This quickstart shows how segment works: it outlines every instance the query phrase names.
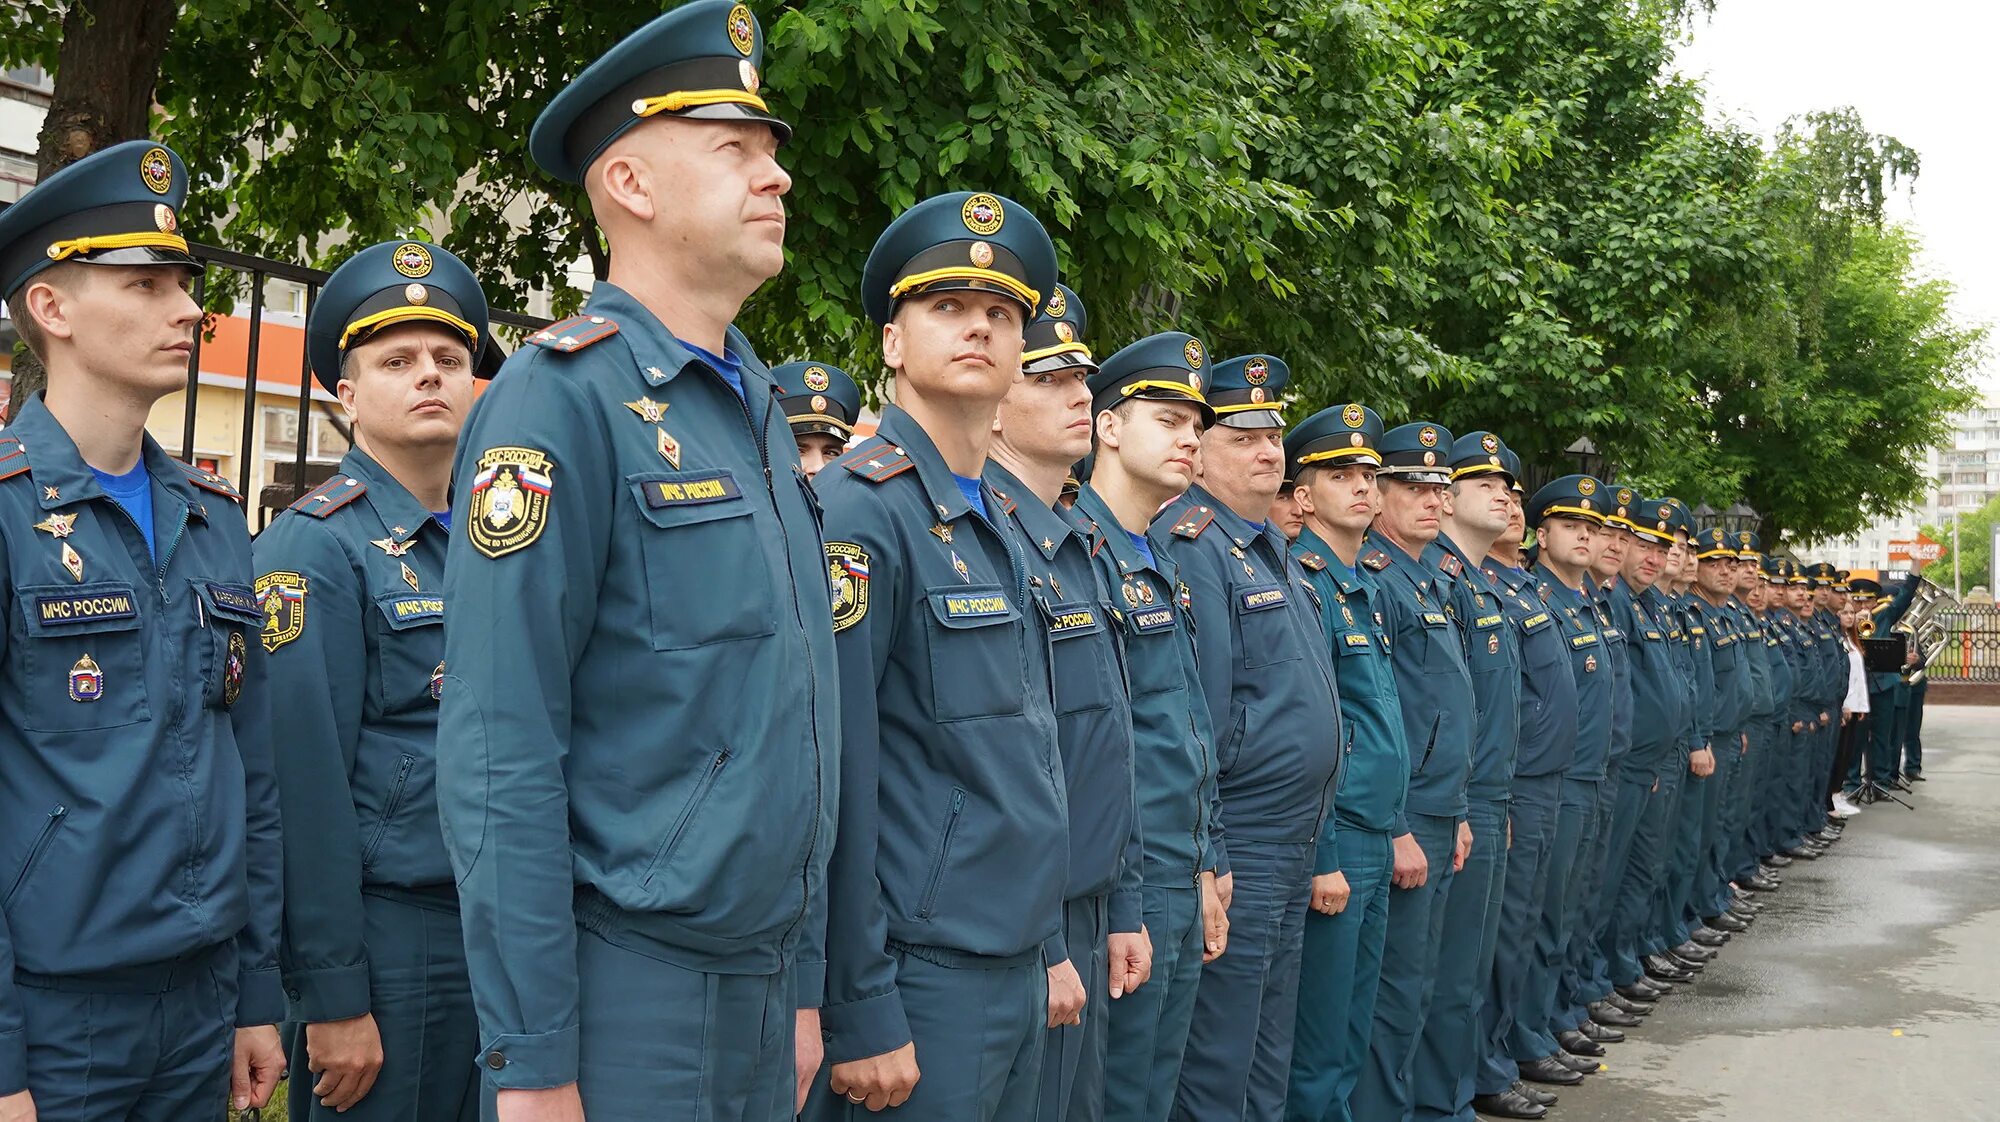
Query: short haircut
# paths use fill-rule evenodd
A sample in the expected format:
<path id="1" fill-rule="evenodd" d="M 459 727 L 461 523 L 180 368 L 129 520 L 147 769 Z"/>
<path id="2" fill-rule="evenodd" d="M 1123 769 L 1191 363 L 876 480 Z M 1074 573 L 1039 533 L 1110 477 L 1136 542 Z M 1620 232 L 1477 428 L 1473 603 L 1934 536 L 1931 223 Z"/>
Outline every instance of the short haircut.
<path id="1" fill-rule="evenodd" d="M 41 326 L 26 309 L 26 304 L 20 298 L 32 284 L 47 283 L 59 288 L 75 286 L 90 273 L 84 262 L 64 261 L 50 266 L 31 277 L 9 301 L 9 312 L 21 341 L 37 360 L 47 363 L 46 337 Z"/>

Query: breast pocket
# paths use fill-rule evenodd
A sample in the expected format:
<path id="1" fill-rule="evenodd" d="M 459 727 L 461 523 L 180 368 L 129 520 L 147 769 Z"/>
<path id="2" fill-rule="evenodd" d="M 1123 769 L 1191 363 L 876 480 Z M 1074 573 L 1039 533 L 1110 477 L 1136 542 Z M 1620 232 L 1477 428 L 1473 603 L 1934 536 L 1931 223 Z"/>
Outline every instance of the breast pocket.
<path id="1" fill-rule="evenodd" d="M 666 651 L 693 649 L 721 642 L 773 635 L 775 628 L 774 584 L 755 524 L 756 509 L 728 470 L 636 474 L 627 477 L 629 492 L 640 519 L 637 536 L 647 586 L 654 650 Z"/>
<path id="2" fill-rule="evenodd" d="M 1453 650 L 1459 643 L 1448 616 L 1442 609 L 1421 608 L 1417 613 L 1425 644 L 1424 665 L 1426 673 L 1449 673 L 1459 670 L 1465 661 L 1462 650 Z"/>
<path id="3" fill-rule="evenodd" d="M 377 667 L 373 687 L 376 703 L 385 715 L 427 710 L 435 707 L 441 692 L 446 603 L 441 595 L 395 593 L 378 595 L 375 601 L 383 622 L 377 633 Z"/>
<path id="4" fill-rule="evenodd" d="M 1019 714 L 1025 701 L 1023 629 L 1017 612 L 999 585 L 966 585 L 926 591 L 926 625 L 933 713 L 940 722 Z"/>
<path id="5" fill-rule="evenodd" d="M 1109 708 L 1114 698 L 1113 677 L 1117 670 L 1106 608 L 1095 601 L 1043 604 L 1052 648 L 1055 699 L 1058 716 Z"/>
<path id="6" fill-rule="evenodd" d="M 39 732 L 75 732 L 119 727 L 150 719 L 143 659 L 142 612 L 132 586 L 118 581 L 87 584 L 20 587 L 15 593 L 25 615 L 21 676 L 10 676 L 5 688 L 14 694 L 25 729 Z"/>
<path id="7" fill-rule="evenodd" d="M 258 641 L 264 617 L 251 586 L 199 580 L 191 582 L 201 605 L 206 634 L 204 701 L 209 708 L 229 708 L 236 704 L 243 688 L 249 644 Z"/>
<path id="8" fill-rule="evenodd" d="M 1272 583 L 1235 588 L 1232 593 L 1241 644 L 1243 666 L 1248 670 L 1296 660 L 1300 654 L 1298 636 L 1288 609 L 1290 594 L 1284 585 Z"/>

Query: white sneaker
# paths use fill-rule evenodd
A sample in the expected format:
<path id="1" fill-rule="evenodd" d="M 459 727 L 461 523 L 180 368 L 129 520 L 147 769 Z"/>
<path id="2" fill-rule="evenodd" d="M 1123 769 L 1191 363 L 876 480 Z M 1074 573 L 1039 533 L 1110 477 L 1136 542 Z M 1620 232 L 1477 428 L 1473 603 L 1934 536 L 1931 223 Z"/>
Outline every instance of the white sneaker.
<path id="1" fill-rule="evenodd" d="M 1849 800 L 1843 791 L 1832 796 L 1833 816 L 1844 820 L 1861 813 L 1862 808 Z"/>

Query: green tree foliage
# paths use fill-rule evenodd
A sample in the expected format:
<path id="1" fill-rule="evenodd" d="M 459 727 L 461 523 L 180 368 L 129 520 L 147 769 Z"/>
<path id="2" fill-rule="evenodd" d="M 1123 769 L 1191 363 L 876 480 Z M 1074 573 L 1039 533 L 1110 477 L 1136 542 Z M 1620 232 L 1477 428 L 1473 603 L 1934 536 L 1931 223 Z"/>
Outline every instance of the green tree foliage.
<path id="1" fill-rule="evenodd" d="M 1974 512 L 1961 516 L 1957 524 L 1957 569 L 1961 589 L 1968 591 L 1978 584 L 1991 590 L 1995 588 L 1992 549 L 1992 530 L 2000 520 L 2000 498 L 1996 498 Z M 1952 589 L 1954 568 L 1951 550 L 1954 539 L 1952 522 L 1948 520 L 1938 524 L 1923 526 L 1922 534 L 1946 546 L 1946 553 L 1940 560 L 1924 567 L 1923 576 L 1946 589 Z"/>
<path id="2" fill-rule="evenodd" d="M 1722 507 L 1740 494 L 1797 533 L 1833 532 L 1904 498 L 1918 450 L 1955 406 L 1981 339 L 1943 316 L 1945 289 L 1915 275 L 1908 236 L 1878 232 L 1885 195 L 1916 170 L 1915 154 L 1841 113 L 1805 117 L 1772 143 L 1705 115 L 1701 89 L 1673 73 L 1673 50 L 1705 0 L 851 0 L 759 0 L 769 36 L 766 95 L 798 131 L 783 158 L 793 176 L 788 269 L 754 298 L 743 324 L 768 360 L 811 354 L 874 371 L 875 332 L 859 319 L 856 282 L 871 241 L 895 211 L 932 192 L 978 185 L 1028 202 L 1056 235 L 1068 279 L 1088 301 L 1098 351 L 1170 325 L 1206 335 L 1216 355 L 1268 349 L 1291 361 L 1293 416 L 1342 400 L 1365 399 L 1394 421 L 1416 415 L 1499 432 L 1550 475 L 1565 468 L 1561 450 L 1588 436 L 1624 477 Z M 580 260 L 601 277 L 607 260 L 580 193 L 539 175 L 524 150 L 532 119 L 558 88 L 612 42 L 658 12 L 660 0 L 408 0 L 185 0 L 161 74 L 162 133 L 215 188 L 190 209 L 196 234 L 248 250 L 327 263 L 356 245 L 411 232 L 439 237 L 474 264 L 499 307 L 521 307 L 539 289 L 564 313 L 581 299 L 566 270 Z"/>

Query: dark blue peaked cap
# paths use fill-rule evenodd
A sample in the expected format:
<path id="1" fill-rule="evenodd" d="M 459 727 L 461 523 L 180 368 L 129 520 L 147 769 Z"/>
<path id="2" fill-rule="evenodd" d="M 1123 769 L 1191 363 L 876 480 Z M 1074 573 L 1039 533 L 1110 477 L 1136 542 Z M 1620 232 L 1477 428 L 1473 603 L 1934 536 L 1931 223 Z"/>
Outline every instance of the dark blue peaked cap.
<path id="1" fill-rule="evenodd" d="M 478 376 L 491 378 L 498 361 L 480 361 L 490 352 L 497 359 L 499 350 L 491 343 L 486 298 L 475 276 L 462 261 L 439 245 L 415 240 L 380 242 L 358 252 L 337 268 L 312 302 L 307 327 L 307 351 L 316 378 L 330 393 L 336 392 L 343 354 L 385 328 L 415 322 L 431 322 L 463 337 L 473 355 Z"/>
<path id="2" fill-rule="evenodd" d="M 1099 368 L 1086 343 L 1088 320 L 1084 304 L 1072 289 L 1058 282 L 1044 302 L 1039 314 L 1026 328 L 1022 361 L 1024 374 L 1039 374 L 1079 367 L 1094 370 Z"/>
<path id="3" fill-rule="evenodd" d="M 180 231 L 179 212 L 188 191 L 188 176 L 183 161 L 172 150 L 147 140 L 135 140 L 108 147 L 58 170 L 0 213 L 0 298 L 10 298 L 36 274 L 59 262 L 71 260 L 104 265 L 174 264 L 197 266 Z"/>
<path id="4" fill-rule="evenodd" d="M 1454 481 L 1489 474 L 1498 474 L 1506 476 L 1510 484 L 1516 479 L 1515 473 L 1507 467 L 1505 444 L 1496 434 L 1482 430 L 1459 435 L 1450 447 L 1449 463 Z"/>
<path id="5" fill-rule="evenodd" d="M 1384 475 L 1412 483 L 1448 484 L 1452 479 L 1448 460 L 1454 437 L 1450 430 L 1433 422 L 1417 421 L 1400 425 L 1384 434 L 1380 447 L 1382 458 L 1381 470 Z"/>
<path id="6" fill-rule="evenodd" d="M 1536 527 L 1549 518 L 1572 518 L 1598 525 L 1605 524 L 1611 504 L 1604 485 L 1593 476 L 1575 474 L 1557 478 L 1540 488 L 1523 507 L 1527 526 Z"/>
<path id="7" fill-rule="evenodd" d="M 1281 392 L 1289 380 L 1289 367 L 1283 360 L 1273 355 L 1255 353 L 1231 358 L 1215 364 L 1206 395 L 1218 414 L 1218 423 L 1239 428 L 1270 428 L 1283 426 Z"/>
<path id="8" fill-rule="evenodd" d="M 587 168 L 611 142 L 645 118 L 663 114 L 698 120 L 755 121 L 769 125 L 782 144 L 790 139 L 791 127 L 771 114 L 761 95 L 764 33 L 748 5 L 727 0 L 693 0 L 649 22 L 607 51 L 557 95 L 537 118 L 530 135 L 530 152 L 537 165 L 557 179 L 580 184 Z"/>
<path id="9" fill-rule="evenodd" d="M 1131 399 L 1183 402 L 1198 407 L 1204 426 L 1215 424 L 1216 414 L 1206 400 L 1203 389 L 1206 348 L 1200 339 L 1183 332 L 1169 331 L 1145 337 L 1111 354 L 1089 378 L 1093 413 L 1103 412 Z"/>
<path id="10" fill-rule="evenodd" d="M 850 437 L 861 406 L 860 391 L 854 379 L 842 369 L 830 363 L 815 361 L 803 361 L 784 364 L 770 370 L 782 407 L 795 434 L 824 433 L 844 438 Z"/>
<path id="11" fill-rule="evenodd" d="M 1383 422 L 1375 411 L 1357 403 L 1321 409 L 1289 430 L 1284 441 L 1287 462 L 1286 477 L 1296 479 L 1302 468 L 1350 463 L 1379 465 L 1381 456 L 1379 448 L 1384 432 Z"/>
<path id="12" fill-rule="evenodd" d="M 1023 204 L 987 192 L 954 192 L 926 198 L 898 216 L 878 238 L 863 268 L 862 295 L 865 312 L 876 324 L 888 323 L 900 299 L 941 291 L 984 291 L 1002 294 L 1019 301 L 1031 316 L 1041 310 L 1044 298 L 1055 293 L 1058 273 L 1054 246 L 1044 227 Z"/>

